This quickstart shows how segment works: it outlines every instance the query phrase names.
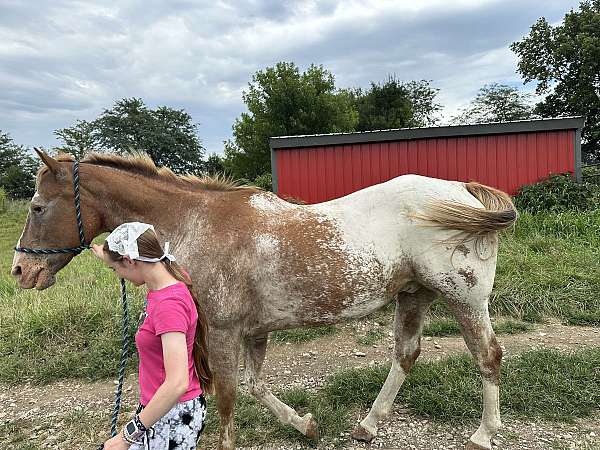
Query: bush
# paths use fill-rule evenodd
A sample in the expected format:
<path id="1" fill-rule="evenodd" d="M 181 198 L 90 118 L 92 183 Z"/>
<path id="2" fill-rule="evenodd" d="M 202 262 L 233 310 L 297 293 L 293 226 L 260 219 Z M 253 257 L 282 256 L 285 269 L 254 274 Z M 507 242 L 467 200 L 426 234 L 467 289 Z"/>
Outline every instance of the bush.
<path id="1" fill-rule="evenodd" d="M 255 178 L 255 180 L 251 183 L 265 190 L 271 191 L 272 189 L 272 177 L 270 173 L 266 173 L 264 174 L 259 176 Z"/>
<path id="2" fill-rule="evenodd" d="M 6 208 L 6 193 L 2 187 L 0 187 L 0 212 L 4 212 Z"/>
<path id="3" fill-rule="evenodd" d="M 595 185 L 600 186 L 600 166 L 595 166 L 589 165 L 591 166 L 583 166 L 582 172 L 583 180 L 588 183 Z"/>
<path id="4" fill-rule="evenodd" d="M 596 185 L 587 182 L 577 183 L 570 174 L 562 174 L 560 175 L 552 175 L 548 178 L 538 183 L 530 185 L 523 186 L 515 197 L 515 204 L 518 209 L 532 213 L 546 212 L 577 211 L 593 210 L 598 208 L 598 201 L 600 198 L 600 188 Z"/>

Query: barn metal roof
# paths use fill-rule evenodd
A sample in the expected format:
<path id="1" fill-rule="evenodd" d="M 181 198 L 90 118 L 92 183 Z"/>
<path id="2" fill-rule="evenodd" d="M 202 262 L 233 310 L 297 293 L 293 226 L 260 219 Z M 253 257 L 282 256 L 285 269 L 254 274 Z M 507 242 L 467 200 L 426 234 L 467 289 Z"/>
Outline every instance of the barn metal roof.
<path id="1" fill-rule="evenodd" d="M 580 130 L 584 125 L 585 120 L 583 116 L 569 116 L 569 117 L 537 119 L 468 125 L 407 128 L 358 132 L 287 136 L 270 137 L 270 146 L 272 150 L 287 148 L 310 147 L 332 145 L 403 140 L 442 137 L 468 136 L 488 134 L 500 134 L 558 130 L 573 129 Z"/>

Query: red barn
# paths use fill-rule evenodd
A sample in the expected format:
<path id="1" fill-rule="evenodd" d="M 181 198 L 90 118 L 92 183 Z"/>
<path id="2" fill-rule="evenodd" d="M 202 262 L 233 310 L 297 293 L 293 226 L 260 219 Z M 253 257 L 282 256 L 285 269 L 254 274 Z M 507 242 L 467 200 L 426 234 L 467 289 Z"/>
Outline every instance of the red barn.
<path id="1" fill-rule="evenodd" d="M 570 173 L 581 180 L 581 130 L 585 120 L 581 117 L 558 118 L 472 125 L 387 130 L 364 132 L 275 137 L 270 139 L 272 166 L 273 189 L 280 197 L 295 197 L 310 203 L 327 201 L 404 174 L 417 174 L 450 180 L 475 181 L 515 194 L 521 186 L 537 182 L 553 173 Z"/>

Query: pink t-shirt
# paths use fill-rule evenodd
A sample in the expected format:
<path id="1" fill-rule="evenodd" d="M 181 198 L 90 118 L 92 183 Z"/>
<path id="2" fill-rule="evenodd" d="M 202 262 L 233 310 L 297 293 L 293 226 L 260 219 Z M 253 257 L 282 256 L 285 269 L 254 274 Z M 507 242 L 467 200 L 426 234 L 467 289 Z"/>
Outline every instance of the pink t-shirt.
<path id="1" fill-rule="evenodd" d="M 182 332 L 186 334 L 188 354 L 189 388 L 178 401 L 183 402 L 194 398 L 202 393 L 196 372 L 192 354 L 198 316 L 194 301 L 185 283 L 179 282 L 173 285 L 157 290 L 150 290 L 147 295 L 146 317 L 135 335 L 135 339 L 139 357 L 139 370 L 140 402 L 146 406 L 158 389 L 165 380 L 166 375 L 164 365 L 162 343 L 160 335 L 167 332 Z"/>

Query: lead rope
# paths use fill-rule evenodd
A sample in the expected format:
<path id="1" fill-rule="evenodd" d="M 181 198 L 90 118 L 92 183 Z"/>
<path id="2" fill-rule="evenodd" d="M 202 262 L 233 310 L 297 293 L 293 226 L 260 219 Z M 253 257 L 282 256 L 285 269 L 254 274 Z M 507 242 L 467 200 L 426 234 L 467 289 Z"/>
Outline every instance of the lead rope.
<path id="1" fill-rule="evenodd" d="M 115 404 L 111 424 L 111 438 L 117 435 L 117 422 L 120 411 L 125 371 L 128 357 L 129 339 L 129 319 L 125 280 L 120 278 L 121 296 L 121 300 L 123 309 L 122 332 L 122 348 L 119 372 L 118 386 L 115 395 Z M 90 247 L 85 245 L 83 226 L 80 208 L 79 171 L 79 162 L 74 160 L 73 169 L 73 182 L 75 202 L 76 216 L 79 232 L 80 241 L 82 250 Z M 104 444 L 100 444 L 99 450 L 104 448 Z"/>
<path id="2" fill-rule="evenodd" d="M 122 336 L 123 341 L 119 373 L 118 386 L 115 392 L 115 404 L 111 424 L 111 438 L 117 435 L 117 422 L 121 404 L 122 393 L 126 364 L 128 356 L 129 338 L 129 320 L 128 307 L 126 295 L 126 287 L 124 279 L 120 279 L 121 293 L 121 298 L 123 309 L 123 338 Z M 104 450 L 104 445 L 103 443 L 99 445 L 98 450 Z"/>
<path id="3" fill-rule="evenodd" d="M 128 356 L 129 338 L 129 321 L 128 308 L 126 296 L 126 288 L 124 279 L 120 279 L 121 289 L 121 297 L 123 309 L 123 341 L 119 374 L 118 388 L 115 394 L 115 406 L 112 419 L 111 434 L 114 437 L 117 433 L 117 419 L 119 414 L 122 395 L 122 390 L 124 379 L 126 365 Z"/>

